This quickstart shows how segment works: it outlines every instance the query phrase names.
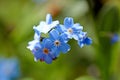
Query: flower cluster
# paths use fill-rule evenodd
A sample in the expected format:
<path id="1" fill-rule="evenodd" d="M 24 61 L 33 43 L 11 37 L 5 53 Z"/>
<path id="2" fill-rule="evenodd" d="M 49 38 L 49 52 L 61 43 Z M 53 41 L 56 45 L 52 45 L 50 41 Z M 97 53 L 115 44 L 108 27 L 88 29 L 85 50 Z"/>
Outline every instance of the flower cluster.
<path id="1" fill-rule="evenodd" d="M 52 21 L 52 16 L 49 14 L 47 14 L 46 19 L 46 21 L 41 21 L 39 25 L 38 26 L 34 26 L 33 28 L 35 32 L 34 36 L 34 40 L 29 42 L 27 48 L 31 50 L 34 56 L 35 61 L 40 60 L 40 61 L 44 61 L 49 64 L 53 62 L 52 61 L 56 59 L 60 54 L 61 53 L 67 53 L 70 49 L 70 44 L 69 46 L 68 41 L 71 39 L 75 39 L 78 43 L 79 46 L 82 47 L 85 45 L 90 45 L 92 42 L 91 38 L 88 37 L 86 32 L 82 32 L 83 28 L 79 23 L 74 23 L 73 18 L 69 17 L 66 17 L 64 20 L 64 24 L 59 24 L 59 21 Z"/>

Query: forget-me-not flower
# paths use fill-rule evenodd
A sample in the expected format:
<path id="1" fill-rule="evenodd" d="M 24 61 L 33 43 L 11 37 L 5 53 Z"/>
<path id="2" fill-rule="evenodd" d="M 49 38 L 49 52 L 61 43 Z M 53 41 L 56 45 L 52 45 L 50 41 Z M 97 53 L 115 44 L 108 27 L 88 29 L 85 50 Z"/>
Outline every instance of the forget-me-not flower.
<path id="1" fill-rule="evenodd" d="M 39 25 L 36 27 L 34 25 L 33 29 L 40 31 L 41 33 L 45 33 L 45 34 L 49 32 L 52 28 L 56 27 L 59 23 L 59 21 L 52 21 L 52 16 L 49 14 L 47 14 L 46 19 L 46 23 L 45 21 L 41 21 Z"/>
<path id="2" fill-rule="evenodd" d="M 52 41 L 49 39 L 43 39 L 43 40 L 40 44 L 40 46 L 36 51 L 34 54 L 34 56 L 36 60 L 40 60 L 44 61 L 49 64 L 53 62 L 51 61 L 56 57 L 54 53 L 54 49 L 53 51 L 51 45 L 52 47 Z"/>
<path id="3" fill-rule="evenodd" d="M 92 44 L 92 39 L 88 37 L 87 38 L 87 33 L 85 32 L 81 32 L 79 35 L 78 44 L 81 48 L 85 45 L 88 45 Z"/>
<path id="4" fill-rule="evenodd" d="M 28 41 L 28 46 L 26 47 L 32 51 L 35 51 L 37 49 L 34 49 L 38 46 L 39 47 L 40 40 L 41 34 L 41 33 L 36 30 L 34 30 L 35 32 L 34 36 L 34 40 L 29 42 Z"/>
<path id="5" fill-rule="evenodd" d="M 60 51 L 61 52 L 66 53 L 70 50 L 70 46 L 66 43 L 65 42 L 63 37 L 67 37 L 64 35 L 60 35 L 60 34 L 57 30 L 54 30 L 50 31 L 50 39 L 52 42 L 52 46 L 50 46 L 54 49 L 56 57 L 59 56 Z"/>
<path id="6" fill-rule="evenodd" d="M 79 23 L 74 24 L 73 18 L 69 17 L 66 17 L 64 20 L 64 25 L 60 25 L 58 29 L 59 31 L 66 34 L 69 39 L 75 38 L 73 39 L 78 40 L 78 34 L 81 30 L 82 32 L 83 27 L 78 24 Z"/>
<path id="7" fill-rule="evenodd" d="M 120 40 L 119 35 L 117 34 L 113 34 L 111 37 L 111 43 L 113 44 Z"/>
<path id="8" fill-rule="evenodd" d="M 1 58 L 0 61 L 0 80 L 15 80 L 20 77 L 20 69 L 19 64 L 17 59 L 13 58 L 7 59 L 5 58 Z"/>

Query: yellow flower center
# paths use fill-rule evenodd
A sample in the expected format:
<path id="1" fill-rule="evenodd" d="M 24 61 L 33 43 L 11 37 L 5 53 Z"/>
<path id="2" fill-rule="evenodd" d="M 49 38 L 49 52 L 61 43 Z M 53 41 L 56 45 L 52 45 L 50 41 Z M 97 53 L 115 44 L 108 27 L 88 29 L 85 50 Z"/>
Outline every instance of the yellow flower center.
<path id="1" fill-rule="evenodd" d="M 57 46 L 61 45 L 60 44 L 60 41 L 58 40 L 57 40 L 53 43 Z"/>
<path id="2" fill-rule="evenodd" d="M 50 51 L 46 48 L 44 48 L 43 51 L 44 54 L 48 54 L 49 52 Z"/>
<path id="3" fill-rule="evenodd" d="M 74 31 L 70 28 L 66 30 L 68 31 L 66 32 L 72 33 Z"/>

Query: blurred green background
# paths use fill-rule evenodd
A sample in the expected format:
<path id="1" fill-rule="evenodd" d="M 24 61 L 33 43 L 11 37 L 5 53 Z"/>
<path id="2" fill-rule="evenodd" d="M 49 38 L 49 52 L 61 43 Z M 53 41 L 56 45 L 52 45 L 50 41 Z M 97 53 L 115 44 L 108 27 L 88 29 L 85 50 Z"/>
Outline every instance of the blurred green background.
<path id="1" fill-rule="evenodd" d="M 3 57 L 9 58 L 13 57 L 18 58 L 19 62 L 20 62 L 21 74 L 20 78 L 17 80 L 120 80 L 120 40 L 113 44 L 112 45 L 110 41 L 114 34 L 120 34 L 120 0 L 0 0 L 0 56 Z M 61 24 L 62 24 L 65 17 L 73 17 L 75 23 L 79 22 L 83 27 L 84 29 L 83 31 L 87 32 L 89 37 L 91 37 L 93 41 L 93 44 L 89 46 L 83 46 L 85 47 L 81 48 L 78 46 L 76 41 L 72 40 L 68 43 L 71 45 L 71 50 L 66 54 L 65 55 L 61 54 L 57 60 L 53 61 L 53 63 L 51 64 L 47 64 L 43 62 L 35 62 L 34 59 L 32 52 L 27 49 L 26 46 L 27 46 L 29 41 L 33 40 L 34 30 L 33 32 L 33 27 L 34 25 L 38 25 L 40 21 L 45 21 L 45 18 L 47 13 L 51 13 L 53 17 L 53 20 L 59 20 Z"/>

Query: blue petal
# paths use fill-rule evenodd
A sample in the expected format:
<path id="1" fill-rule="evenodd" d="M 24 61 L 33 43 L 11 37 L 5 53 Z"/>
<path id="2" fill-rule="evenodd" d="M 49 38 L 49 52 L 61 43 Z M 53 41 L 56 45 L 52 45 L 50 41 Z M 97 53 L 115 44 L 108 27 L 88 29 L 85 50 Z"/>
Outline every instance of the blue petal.
<path id="1" fill-rule="evenodd" d="M 74 23 L 73 18 L 66 17 L 64 20 L 64 24 L 66 28 L 68 28 L 72 27 Z"/>
<path id="2" fill-rule="evenodd" d="M 81 25 L 78 23 L 77 23 L 73 25 L 73 27 L 79 30 L 83 30 L 83 26 L 79 26 Z"/>
<path id="3" fill-rule="evenodd" d="M 52 43 L 53 42 L 49 39 L 43 39 L 43 43 L 42 41 L 43 47 L 49 48 L 47 49 L 51 49 Z"/>
<path id="4" fill-rule="evenodd" d="M 62 33 L 66 30 L 64 26 L 62 25 L 58 25 L 58 27 L 57 25 L 55 29 L 60 33 Z"/>
<path id="5" fill-rule="evenodd" d="M 61 33 L 61 38 L 59 39 L 66 43 L 69 41 L 68 35 L 63 33 L 62 35 Z"/>
<path id="6" fill-rule="evenodd" d="M 52 20 L 52 18 L 51 14 L 47 14 L 46 18 L 46 22 L 47 24 L 51 24 Z"/>
<path id="7" fill-rule="evenodd" d="M 35 40 L 40 40 L 40 32 L 39 34 L 35 32 L 34 37 Z"/>
<path id="8" fill-rule="evenodd" d="M 83 29 L 79 26 L 74 27 L 72 28 L 73 32 L 73 33 L 77 33 L 77 34 L 81 32 L 82 30 Z"/>
<path id="9" fill-rule="evenodd" d="M 73 27 L 76 26 L 80 26 L 80 24 L 79 23 L 75 23 L 73 26 Z"/>
<path id="10" fill-rule="evenodd" d="M 82 39 L 86 37 L 87 32 L 84 32 L 80 31 L 80 33 L 78 35 L 79 39 Z"/>
<path id="11" fill-rule="evenodd" d="M 60 53 L 60 49 L 58 47 L 54 47 L 52 50 L 52 55 L 54 55 L 54 57 L 58 57 Z"/>
<path id="12" fill-rule="evenodd" d="M 36 33 L 38 34 L 36 35 L 40 35 L 40 31 L 38 31 L 37 27 L 34 26 L 33 28 L 35 32 Z"/>
<path id="13" fill-rule="evenodd" d="M 113 44 L 118 41 L 119 41 L 119 35 L 118 34 L 114 34 L 111 39 L 111 43 Z"/>
<path id="14" fill-rule="evenodd" d="M 88 45 L 92 44 L 92 39 L 88 37 L 86 37 L 84 41 L 85 44 Z"/>
<path id="15" fill-rule="evenodd" d="M 41 47 L 39 41 L 38 40 L 35 40 L 28 42 L 28 44 L 27 48 L 31 50 L 31 51 L 36 47 Z"/>
<path id="16" fill-rule="evenodd" d="M 78 45 L 82 48 L 84 45 L 85 44 L 81 41 L 78 41 Z"/>
<path id="17" fill-rule="evenodd" d="M 59 32 L 57 30 L 53 30 L 51 31 L 50 32 L 50 38 L 57 39 L 59 36 Z"/>
<path id="18" fill-rule="evenodd" d="M 37 50 L 34 54 L 34 56 L 37 60 L 43 58 L 44 55 L 41 49 Z"/>
<path id="19" fill-rule="evenodd" d="M 59 25 L 58 29 L 59 27 L 59 30 L 58 31 L 62 33 L 66 32 L 67 30 L 65 26 L 63 25 Z"/>
<path id="20" fill-rule="evenodd" d="M 68 44 L 64 43 L 62 43 L 60 47 L 60 49 L 63 53 L 67 53 L 70 49 L 70 46 Z"/>
<path id="21" fill-rule="evenodd" d="M 44 59 L 46 63 L 50 64 L 51 62 L 52 64 L 52 58 L 50 56 L 46 55 Z"/>
<path id="22" fill-rule="evenodd" d="M 40 40 L 41 33 L 38 28 L 39 27 L 35 27 L 35 25 L 33 28 L 35 32 L 34 37 L 35 40 Z"/>
<path id="23" fill-rule="evenodd" d="M 74 34 L 71 36 L 76 40 L 78 40 L 78 35 Z"/>

